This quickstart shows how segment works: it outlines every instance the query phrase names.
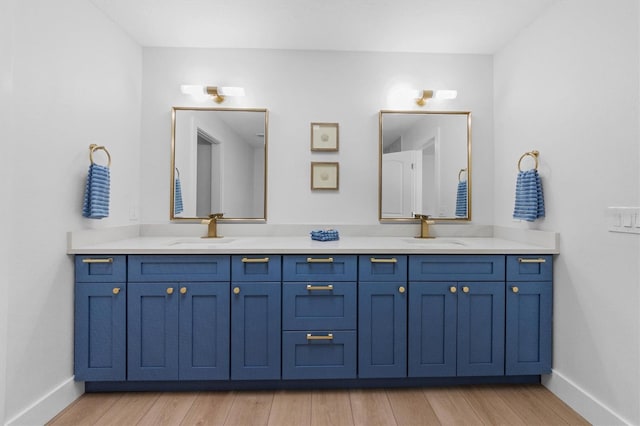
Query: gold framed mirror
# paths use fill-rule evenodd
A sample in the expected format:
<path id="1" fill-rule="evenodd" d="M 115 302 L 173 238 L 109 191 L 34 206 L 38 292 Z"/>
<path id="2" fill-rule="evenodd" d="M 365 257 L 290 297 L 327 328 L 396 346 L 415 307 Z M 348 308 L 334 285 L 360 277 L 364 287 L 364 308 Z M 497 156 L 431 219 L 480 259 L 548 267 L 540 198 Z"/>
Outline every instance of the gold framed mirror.
<path id="1" fill-rule="evenodd" d="M 416 221 L 415 215 L 427 215 L 431 219 L 438 221 L 471 221 L 471 113 L 463 111 L 402 111 L 382 110 L 379 114 L 379 192 L 378 215 L 380 222 Z"/>
<path id="2" fill-rule="evenodd" d="M 170 207 L 170 221 L 191 221 L 209 218 L 210 214 L 223 213 L 222 221 L 266 222 L 267 212 L 267 158 L 268 136 L 268 111 L 263 109 L 172 107 Z"/>

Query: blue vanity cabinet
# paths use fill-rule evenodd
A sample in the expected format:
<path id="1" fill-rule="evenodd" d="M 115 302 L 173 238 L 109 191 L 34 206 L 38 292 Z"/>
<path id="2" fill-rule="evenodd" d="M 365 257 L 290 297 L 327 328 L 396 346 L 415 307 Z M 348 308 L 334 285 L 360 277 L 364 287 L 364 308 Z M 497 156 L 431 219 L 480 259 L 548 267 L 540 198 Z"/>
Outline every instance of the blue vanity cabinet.
<path id="1" fill-rule="evenodd" d="M 504 374 L 505 287 L 505 256 L 481 255 L 474 256 L 460 255 L 418 255 L 409 257 L 409 278 L 408 371 L 410 377 L 465 376 L 492 376 Z"/>
<path id="2" fill-rule="evenodd" d="M 232 256 L 231 322 L 231 380 L 279 380 L 281 376 L 281 255 L 270 256 Z"/>
<path id="3" fill-rule="evenodd" d="M 397 256 L 382 255 L 368 256 L 360 255 L 359 260 L 358 311 L 358 376 L 362 378 L 380 378 L 407 377 L 407 256 L 401 255 Z"/>
<path id="4" fill-rule="evenodd" d="M 506 323 L 506 351 L 505 374 L 514 375 L 547 374 L 551 372 L 552 349 L 552 256 L 514 256 L 507 256 Z"/>
<path id="5" fill-rule="evenodd" d="M 74 365 L 75 381 L 121 381 L 126 379 L 126 300 L 127 296 L 126 273 L 126 256 L 93 256 L 77 255 L 75 259 L 75 301 L 74 330 L 75 334 L 74 357 Z"/>
<path id="6" fill-rule="evenodd" d="M 357 353 L 357 255 L 317 256 L 305 256 L 289 255 L 283 257 L 283 284 L 282 379 L 347 379 L 356 377 Z"/>
<path id="7" fill-rule="evenodd" d="M 229 378 L 229 327 L 230 313 L 229 309 L 230 263 L 229 256 L 211 255 L 144 255 L 129 257 L 127 315 L 127 370 L 128 380 L 221 380 Z"/>

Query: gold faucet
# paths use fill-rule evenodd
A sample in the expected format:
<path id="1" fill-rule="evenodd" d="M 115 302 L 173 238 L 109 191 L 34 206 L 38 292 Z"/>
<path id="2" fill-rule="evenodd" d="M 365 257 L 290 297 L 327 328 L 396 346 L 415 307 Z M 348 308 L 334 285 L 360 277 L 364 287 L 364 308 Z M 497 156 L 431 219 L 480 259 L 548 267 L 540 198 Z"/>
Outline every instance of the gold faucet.
<path id="1" fill-rule="evenodd" d="M 208 219 L 203 220 L 201 224 L 208 224 L 208 231 L 207 235 L 201 238 L 222 238 L 222 236 L 217 234 L 217 223 L 218 219 L 223 219 L 223 213 L 216 213 L 214 214 L 210 214 Z"/>
<path id="2" fill-rule="evenodd" d="M 421 229 L 420 236 L 416 236 L 415 238 L 435 238 L 431 236 L 429 234 L 429 225 L 433 224 L 436 222 L 432 220 L 429 220 L 429 215 L 415 214 L 414 215 L 415 219 L 420 219 L 421 227 Z"/>

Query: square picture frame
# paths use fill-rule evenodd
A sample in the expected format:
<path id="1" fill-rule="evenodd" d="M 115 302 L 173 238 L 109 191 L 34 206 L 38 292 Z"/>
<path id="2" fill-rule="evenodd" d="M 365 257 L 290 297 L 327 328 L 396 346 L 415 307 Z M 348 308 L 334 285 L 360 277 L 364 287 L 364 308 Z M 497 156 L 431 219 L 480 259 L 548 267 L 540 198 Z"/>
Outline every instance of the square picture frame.
<path id="1" fill-rule="evenodd" d="M 327 123 L 311 122 L 311 151 L 330 152 L 339 150 L 339 123 Z"/>
<path id="2" fill-rule="evenodd" d="M 339 190 L 339 162 L 311 162 L 311 190 Z"/>

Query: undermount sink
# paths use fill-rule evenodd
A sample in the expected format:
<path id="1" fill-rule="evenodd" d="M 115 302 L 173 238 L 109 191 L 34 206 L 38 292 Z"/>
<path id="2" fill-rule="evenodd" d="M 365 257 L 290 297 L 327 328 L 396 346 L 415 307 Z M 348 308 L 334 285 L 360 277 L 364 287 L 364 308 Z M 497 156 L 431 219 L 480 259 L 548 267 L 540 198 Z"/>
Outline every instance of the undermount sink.
<path id="1" fill-rule="evenodd" d="M 437 248 L 438 247 L 444 247 L 459 246 L 461 247 L 466 245 L 465 243 L 458 240 L 446 238 L 404 238 L 403 241 L 413 245 Z"/>
<path id="2" fill-rule="evenodd" d="M 174 241 L 169 244 L 171 247 L 189 249 L 199 249 L 212 248 L 216 247 L 220 245 L 224 245 L 235 241 L 235 239 L 229 238 L 191 238 Z"/>

